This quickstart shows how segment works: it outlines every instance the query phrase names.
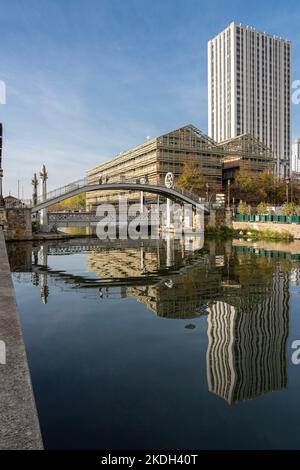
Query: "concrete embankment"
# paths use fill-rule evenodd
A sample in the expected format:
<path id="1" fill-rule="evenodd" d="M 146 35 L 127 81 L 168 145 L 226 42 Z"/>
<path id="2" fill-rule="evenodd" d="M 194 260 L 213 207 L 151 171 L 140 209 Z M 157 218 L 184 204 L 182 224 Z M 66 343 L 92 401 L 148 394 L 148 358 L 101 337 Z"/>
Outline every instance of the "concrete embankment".
<path id="1" fill-rule="evenodd" d="M 17 304 L 8 260 L 3 232 L 0 227 L 0 449 L 25 449 L 42 449 L 43 447 L 39 424 L 24 345 Z"/>

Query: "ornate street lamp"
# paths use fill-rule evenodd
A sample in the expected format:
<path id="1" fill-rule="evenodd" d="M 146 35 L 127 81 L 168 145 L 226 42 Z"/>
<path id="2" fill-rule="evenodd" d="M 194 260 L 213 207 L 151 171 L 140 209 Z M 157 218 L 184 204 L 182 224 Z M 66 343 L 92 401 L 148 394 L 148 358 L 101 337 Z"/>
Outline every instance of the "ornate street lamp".
<path id="1" fill-rule="evenodd" d="M 34 175 L 32 179 L 33 192 L 32 197 L 34 207 L 36 204 L 37 206 L 37 193 L 38 181 L 36 173 L 34 173 Z"/>

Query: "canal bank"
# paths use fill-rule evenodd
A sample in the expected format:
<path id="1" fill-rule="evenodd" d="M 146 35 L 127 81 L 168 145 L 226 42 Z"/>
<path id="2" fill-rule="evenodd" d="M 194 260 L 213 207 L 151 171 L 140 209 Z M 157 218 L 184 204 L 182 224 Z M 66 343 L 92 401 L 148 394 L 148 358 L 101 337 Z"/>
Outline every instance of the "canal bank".
<path id="1" fill-rule="evenodd" d="M 255 230 L 259 232 L 264 232 L 275 233 L 284 238 L 289 237 L 295 240 L 300 240 L 300 217 L 296 215 L 259 214 L 236 214 L 232 223 L 232 228 L 236 230 L 248 231 L 249 230 Z"/>
<path id="2" fill-rule="evenodd" d="M 7 254 L 3 232 L 0 228 L 0 343 L 1 347 L 0 368 L 0 449 L 18 450 L 43 449 L 41 434 L 32 387 L 19 317 Z"/>

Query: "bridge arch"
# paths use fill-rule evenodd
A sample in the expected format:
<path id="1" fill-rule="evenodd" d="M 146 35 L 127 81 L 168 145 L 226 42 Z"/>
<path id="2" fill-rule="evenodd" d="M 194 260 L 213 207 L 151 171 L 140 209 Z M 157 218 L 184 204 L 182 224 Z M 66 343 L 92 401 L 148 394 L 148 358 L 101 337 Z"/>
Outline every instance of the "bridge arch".
<path id="1" fill-rule="evenodd" d="M 90 184 L 78 185 L 78 187 L 73 187 L 76 185 L 71 185 L 71 189 L 50 197 L 44 201 L 39 203 L 31 208 L 32 213 L 38 212 L 50 206 L 61 202 L 71 197 L 84 193 L 104 190 L 108 191 L 110 190 L 141 191 L 160 195 L 172 200 L 190 204 L 196 209 L 201 209 L 208 213 L 209 212 L 208 208 L 201 204 L 189 195 L 184 194 L 175 189 L 169 188 L 162 186 L 137 183 L 130 183 L 125 183 Z"/>

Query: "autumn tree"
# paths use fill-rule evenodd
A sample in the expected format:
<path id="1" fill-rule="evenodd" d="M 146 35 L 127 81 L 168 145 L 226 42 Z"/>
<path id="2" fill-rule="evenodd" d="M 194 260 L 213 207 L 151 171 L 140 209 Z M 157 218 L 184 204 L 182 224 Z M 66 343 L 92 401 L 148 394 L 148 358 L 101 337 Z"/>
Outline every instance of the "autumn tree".
<path id="1" fill-rule="evenodd" d="M 86 205 L 86 195 L 85 193 L 81 193 L 81 194 L 72 197 L 64 201 L 63 204 L 67 209 L 84 209 Z"/>
<path id="2" fill-rule="evenodd" d="M 196 194 L 199 195 L 204 193 L 206 186 L 206 181 L 204 176 L 201 170 L 198 162 L 193 159 L 188 161 L 184 163 L 183 170 L 181 175 L 177 181 L 178 186 L 179 186 Z"/>
<path id="3" fill-rule="evenodd" d="M 286 185 L 284 181 L 271 173 L 270 171 L 265 171 L 260 173 L 258 178 L 259 184 L 265 197 L 264 201 L 275 204 L 281 204 L 285 201 L 286 195 Z"/>
<path id="4" fill-rule="evenodd" d="M 84 210 L 86 206 L 86 195 L 87 194 L 83 193 L 76 196 L 74 196 L 65 200 L 60 203 L 54 205 L 49 208 L 50 211 L 55 212 L 67 210 Z"/>
<path id="5" fill-rule="evenodd" d="M 262 202 L 275 204 L 276 205 L 281 204 L 285 201 L 286 195 L 286 186 L 285 182 L 267 170 L 261 173 L 247 172 L 242 172 L 238 174 L 232 189 L 235 197 L 251 204 L 258 204 Z"/>
<path id="6" fill-rule="evenodd" d="M 289 187 L 289 192 L 290 200 L 299 205 L 300 203 L 300 182 L 292 179 L 290 182 Z"/>
<path id="7" fill-rule="evenodd" d="M 237 199 L 239 199 L 247 203 L 255 203 L 258 201 L 262 200 L 262 196 L 260 192 L 259 184 L 257 176 L 252 173 L 248 172 L 239 172 L 232 187 L 232 195 Z"/>

